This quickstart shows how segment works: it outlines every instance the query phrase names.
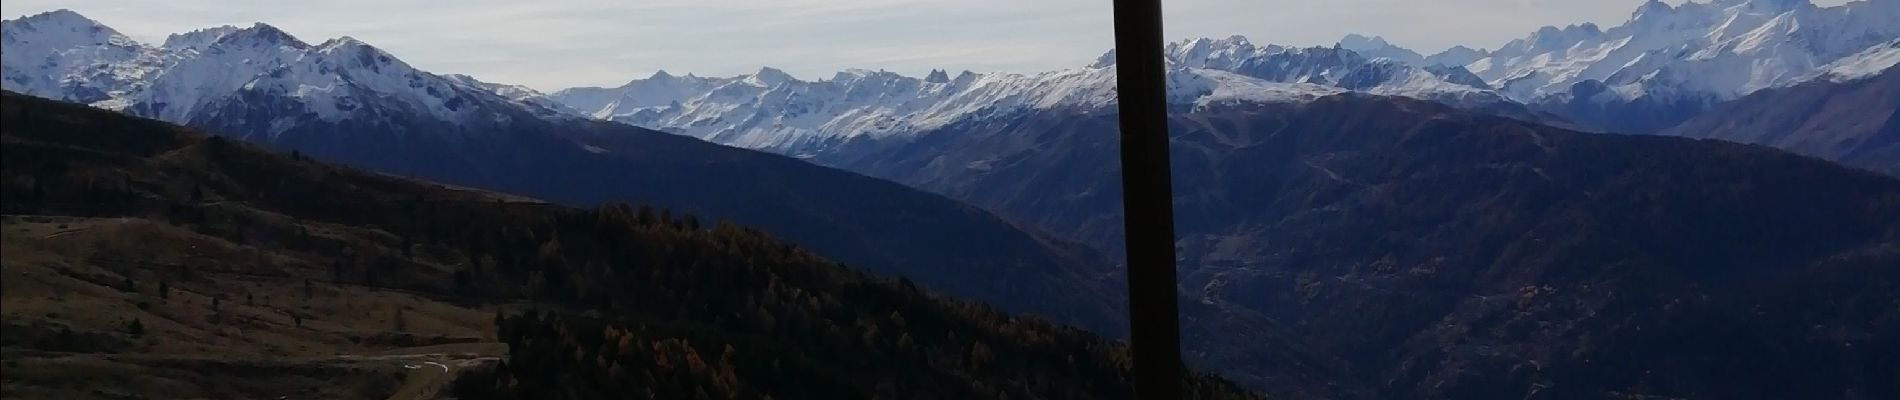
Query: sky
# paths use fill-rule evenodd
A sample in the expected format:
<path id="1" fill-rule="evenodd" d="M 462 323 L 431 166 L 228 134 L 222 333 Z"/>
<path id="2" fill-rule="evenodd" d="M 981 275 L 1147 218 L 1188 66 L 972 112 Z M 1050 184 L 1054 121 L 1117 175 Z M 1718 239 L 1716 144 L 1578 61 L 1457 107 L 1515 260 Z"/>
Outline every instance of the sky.
<path id="1" fill-rule="evenodd" d="M 933 69 L 1026 73 L 1084 66 L 1113 46 L 1111 0 L 337 0 L 315 1 L 251 0 L 4 0 L 0 12 L 7 19 L 63 8 L 74 10 L 141 41 L 156 45 L 168 34 L 221 25 L 272 24 L 310 43 L 348 35 L 383 49 L 431 73 L 465 73 L 486 81 L 525 85 L 543 91 L 578 86 L 613 86 L 660 71 L 716 76 L 744 75 L 770 65 L 803 79 L 824 79 L 845 68 L 882 69 L 919 77 Z M 1621 24 L 1643 0 L 1164 0 L 1164 27 L 1169 40 L 1244 35 L 1257 44 L 1330 45 L 1348 33 L 1383 36 L 1392 43 L 1428 54 L 1456 45 L 1492 49 L 1544 26 L 1593 22 L 1606 27 Z M 1848 0 L 1815 0 L 1820 5 L 1842 4 Z"/>

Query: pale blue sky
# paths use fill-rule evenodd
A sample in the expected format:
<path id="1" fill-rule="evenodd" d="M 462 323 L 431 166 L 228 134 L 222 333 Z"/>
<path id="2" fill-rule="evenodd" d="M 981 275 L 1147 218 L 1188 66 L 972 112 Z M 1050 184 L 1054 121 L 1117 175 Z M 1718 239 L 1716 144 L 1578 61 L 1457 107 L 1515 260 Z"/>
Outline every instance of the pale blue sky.
<path id="1" fill-rule="evenodd" d="M 4 0 L 0 13 L 9 19 L 59 8 L 73 9 L 140 40 L 157 44 L 166 34 L 211 26 L 269 22 L 311 43 L 345 34 L 369 42 L 431 72 L 469 74 L 485 80 L 526 85 L 543 90 L 582 85 L 615 85 L 662 70 L 724 76 L 749 73 L 769 64 L 806 79 L 829 77 L 842 68 L 885 69 L 918 76 L 932 69 L 1031 72 L 1086 65 L 1112 45 L 1110 0 L 392 0 L 265 1 L 259 0 Z M 1428 53 L 1457 44 L 1493 48 L 1542 26 L 1590 22 L 1616 26 L 1644 0 L 1165 0 L 1167 35 L 1172 39 L 1245 35 L 1258 44 L 1328 45 L 1349 32 L 1384 36 L 1394 43 Z M 1825 6 L 1847 0 L 1816 0 Z"/>

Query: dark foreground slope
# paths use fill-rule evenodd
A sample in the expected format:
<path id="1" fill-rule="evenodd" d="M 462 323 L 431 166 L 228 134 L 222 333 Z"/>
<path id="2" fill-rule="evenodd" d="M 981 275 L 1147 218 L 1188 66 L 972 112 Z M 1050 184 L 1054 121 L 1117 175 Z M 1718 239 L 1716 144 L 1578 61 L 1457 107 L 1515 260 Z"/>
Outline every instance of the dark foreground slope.
<path id="1" fill-rule="evenodd" d="M 1720 105 L 1660 134 L 1696 138 L 1708 138 L 1770 146 L 1900 177 L 1900 68 L 1891 68 L 1883 73 L 1857 80 L 1838 82 L 1831 79 L 1819 79 L 1794 86 L 1765 89 Z"/>
<path id="2" fill-rule="evenodd" d="M 495 320 L 510 351 L 503 360 L 484 366 L 443 360 L 442 371 L 465 372 L 453 392 L 461 398 L 686 398 L 701 394 L 717 398 L 1126 398 L 1129 393 L 1124 348 L 1078 330 L 996 312 L 987 306 L 933 297 L 906 281 L 872 279 L 750 229 L 640 207 L 613 206 L 587 211 L 334 167 L 146 120 L 10 94 L 3 99 L 3 204 L 8 215 L 104 222 L 152 221 L 144 253 L 77 257 L 51 250 L 37 252 L 45 260 L 8 259 L 7 283 L 35 278 L 28 270 L 60 274 L 76 266 L 97 269 L 83 276 L 100 285 L 146 289 L 68 291 L 51 302 L 97 304 L 97 310 L 123 310 L 154 329 L 54 315 L 7 314 L 8 393 L 31 393 L 57 383 L 18 365 L 115 351 L 107 360 L 176 356 L 217 364 L 225 346 L 178 350 L 153 343 L 198 340 L 250 343 L 343 324 L 332 320 L 361 310 L 310 307 L 310 300 L 348 285 L 434 305 L 397 307 L 385 330 L 355 325 L 354 335 L 396 334 L 440 323 L 431 307 L 459 304 L 479 309 L 503 303 L 543 310 Z M 294 365 L 241 378 L 218 375 L 184 379 L 183 385 L 236 385 L 235 380 L 292 380 L 281 375 L 330 374 L 334 387 L 356 383 L 321 366 Z M 1198 398 L 1247 398 L 1246 394 L 1212 378 L 1192 377 L 1189 384 Z M 49 248 L 110 246 L 106 243 L 59 243 L 68 233 L 18 238 L 10 222 L 8 243 Z M 239 266 L 206 247 L 172 248 L 172 236 L 237 248 Z M 151 389 L 146 377 L 87 383 L 98 398 L 123 385 Z M 48 340 L 23 340 L 14 325 L 60 325 Z M 213 334 L 185 327 L 193 318 L 227 324 Z M 437 354 L 405 358 L 417 370 L 434 370 Z M 8 311 L 50 300 L 7 296 Z M 219 287 L 216 276 L 256 276 L 256 280 Z M 192 318 L 153 314 L 188 306 L 201 311 Z M 81 362 L 61 366 L 76 376 L 92 376 Z M 373 387 L 338 397 L 386 395 Z M 186 262 L 159 265 L 161 255 L 174 253 Z M 281 294 L 258 301 L 238 290 Z M 388 305 L 366 295 L 357 306 Z M 206 396 L 259 396 L 248 390 Z M 225 338 L 232 329 L 257 337 Z"/>
<path id="3" fill-rule="evenodd" d="M 1344 363 L 1341 387 L 1365 387 L 1384 398 L 1597 398 L 1646 395 L 1674 398 L 1886 398 L 1900 393 L 1890 377 L 1900 370 L 1900 180 L 1758 146 L 1667 137 L 1583 134 L 1509 119 L 1479 116 L 1420 101 L 1346 94 L 1301 104 L 1251 105 L 1178 110 L 1171 124 L 1182 283 L 1191 322 L 1216 331 L 1232 316 L 1263 315 L 1320 358 L 1336 357 Z M 896 156 L 829 160 L 843 167 L 939 191 L 1111 250 L 1120 244 L 1114 113 L 1052 112 L 968 123 L 886 151 Z M 1239 376 L 1275 376 L 1287 369 L 1242 354 L 1284 354 L 1245 342 L 1187 342 L 1203 366 Z M 950 168 L 990 159 L 982 170 Z"/>

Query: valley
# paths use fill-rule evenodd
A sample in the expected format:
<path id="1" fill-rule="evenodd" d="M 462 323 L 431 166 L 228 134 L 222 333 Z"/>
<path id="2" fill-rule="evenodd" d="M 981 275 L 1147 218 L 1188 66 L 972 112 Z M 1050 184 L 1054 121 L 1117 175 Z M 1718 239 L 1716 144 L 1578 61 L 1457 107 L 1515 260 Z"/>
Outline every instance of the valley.
<path id="1" fill-rule="evenodd" d="M 1126 348 L 1080 330 L 924 291 L 908 280 L 870 277 L 748 228 L 644 206 L 612 205 L 583 210 L 375 174 L 284 155 L 160 122 L 8 93 L 4 99 L 4 169 L 6 225 L 7 374 L 3 388 L 9 396 L 204 397 L 536 398 L 571 390 L 630 395 L 650 390 L 796 395 L 831 398 L 872 398 L 881 393 L 961 393 L 960 397 L 1125 398 Z M 650 344 L 646 357 L 680 357 L 670 364 L 630 357 L 628 365 L 662 378 L 632 389 L 605 378 L 582 386 L 532 384 L 565 377 L 563 370 L 593 368 L 592 359 L 563 359 L 569 348 L 632 356 Z M 1254 396 L 1220 379 L 1197 373 L 1184 377 L 1198 399 L 1248 399 Z M 590 324 L 612 324 L 612 340 L 552 333 Z M 719 371 L 707 370 L 694 346 L 719 353 Z M 75 373 L 109 380 L 74 380 Z M 183 367 L 193 371 L 144 374 Z"/>

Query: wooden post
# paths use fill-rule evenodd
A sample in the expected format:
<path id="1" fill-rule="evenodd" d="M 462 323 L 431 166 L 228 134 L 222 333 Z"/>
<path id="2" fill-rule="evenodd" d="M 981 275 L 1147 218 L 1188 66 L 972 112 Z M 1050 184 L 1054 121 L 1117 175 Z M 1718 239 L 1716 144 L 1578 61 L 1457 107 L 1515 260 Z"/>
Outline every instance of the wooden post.
<path id="1" fill-rule="evenodd" d="M 1125 221 L 1132 351 L 1135 377 L 1135 398 L 1141 400 L 1177 399 L 1181 397 L 1181 360 L 1169 152 L 1161 0 L 1114 0 L 1117 82 L 1119 101 L 1121 159 Z"/>

